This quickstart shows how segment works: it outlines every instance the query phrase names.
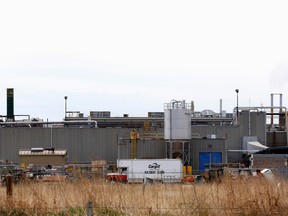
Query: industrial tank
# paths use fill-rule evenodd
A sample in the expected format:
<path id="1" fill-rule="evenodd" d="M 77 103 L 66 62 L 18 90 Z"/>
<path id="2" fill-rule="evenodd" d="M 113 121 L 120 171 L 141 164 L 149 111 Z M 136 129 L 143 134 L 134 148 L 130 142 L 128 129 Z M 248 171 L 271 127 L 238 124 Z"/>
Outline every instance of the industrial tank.
<path id="1" fill-rule="evenodd" d="M 164 126 L 165 124 L 164 136 L 166 140 L 190 140 L 191 138 L 191 104 L 185 103 L 185 101 L 184 100 L 180 101 L 172 100 L 171 102 L 164 105 Z"/>

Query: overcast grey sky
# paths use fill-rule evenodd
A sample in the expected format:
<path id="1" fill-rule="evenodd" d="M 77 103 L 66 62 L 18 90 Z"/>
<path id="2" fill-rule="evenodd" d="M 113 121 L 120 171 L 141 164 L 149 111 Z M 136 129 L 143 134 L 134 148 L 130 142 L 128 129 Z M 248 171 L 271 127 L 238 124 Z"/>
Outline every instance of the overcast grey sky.
<path id="1" fill-rule="evenodd" d="M 163 104 L 175 99 L 179 100 L 194 101 L 196 111 L 209 109 L 219 112 L 219 100 L 223 99 L 223 109 L 230 113 L 236 105 L 236 95 L 235 88 L 239 89 L 239 106 L 270 106 L 270 93 L 283 93 L 283 104 L 287 107 L 288 87 L 288 27 L 288 1 L 282 1 L 168 1 L 147 0 L 143 1 L 63 1 L 59 0 L 41 1 L 4 1 L 0 0 L 0 114 L 6 115 L 6 88 L 14 88 L 15 100 L 15 114 L 29 114 L 33 117 L 52 120 L 61 120 L 64 116 L 64 96 L 68 95 L 68 110 L 81 111 L 86 116 L 92 111 L 111 111 L 112 116 L 121 116 L 126 113 L 132 116 L 146 116 L 149 111 L 163 111 Z"/>

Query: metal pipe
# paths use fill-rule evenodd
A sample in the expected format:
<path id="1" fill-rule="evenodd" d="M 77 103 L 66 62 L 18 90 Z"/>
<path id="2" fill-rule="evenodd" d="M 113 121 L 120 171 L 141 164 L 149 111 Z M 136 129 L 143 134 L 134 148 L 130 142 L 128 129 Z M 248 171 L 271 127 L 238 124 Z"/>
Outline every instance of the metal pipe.
<path id="1" fill-rule="evenodd" d="M 250 112 L 249 110 L 248 119 L 248 135 L 251 136 L 251 117 Z"/>
<path id="2" fill-rule="evenodd" d="M 275 94 L 271 94 L 271 113 L 275 112 L 274 111 L 274 107 L 273 96 Z M 273 125 L 274 117 L 275 116 L 271 115 L 271 127 Z"/>
<path id="3" fill-rule="evenodd" d="M 239 108 L 238 109 L 243 111 L 244 110 L 255 110 L 259 112 L 264 110 L 266 109 L 270 109 L 273 107 L 269 106 L 265 106 L 267 107 L 260 106 L 262 107 L 237 107 Z M 280 107 L 275 107 L 275 106 L 272 108 L 276 109 L 280 109 Z M 286 107 L 282 107 L 283 110 L 284 108 L 285 112 L 287 108 Z M 236 107 L 234 107 L 234 111 L 238 108 Z"/>
<path id="4" fill-rule="evenodd" d="M 65 102 L 65 119 L 66 121 L 67 113 L 67 102 L 68 96 L 64 96 Z"/>
<path id="5" fill-rule="evenodd" d="M 222 117 L 222 99 L 220 99 L 220 117 Z"/>
<path id="6" fill-rule="evenodd" d="M 194 102 L 194 101 L 191 101 L 191 111 L 193 115 L 195 111 Z"/>
<path id="7" fill-rule="evenodd" d="M 60 121 L 44 122 L 36 122 L 32 121 L 20 122 L 0 122 L 0 126 L 7 125 L 25 125 L 34 124 L 41 125 L 48 124 L 46 125 L 55 124 L 53 125 L 60 124 L 76 124 L 85 123 L 90 124 L 88 123 L 93 123 L 96 129 L 98 126 L 98 125 L 97 121 L 93 120 L 79 120 L 77 121 Z"/>
<path id="8" fill-rule="evenodd" d="M 280 94 L 280 112 L 282 112 L 282 94 Z"/>
<path id="9" fill-rule="evenodd" d="M 172 109 L 169 110 L 170 114 L 169 112 L 170 117 L 169 122 L 170 126 L 169 124 L 170 128 L 170 136 L 169 149 L 170 153 L 169 151 L 169 158 L 172 158 L 173 157 L 172 152 L 172 144 L 173 146 L 172 137 L 173 139 L 172 134 L 173 130 L 172 129 Z"/>
<path id="10" fill-rule="evenodd" d="M 253 152 L 253 153 L 261 151 L 262 150 L 226 150 L 229 152 Z"/>
<path id="11" fill-rule="evenodd" d="M 51 135 L 50 133 L 51 137 L 50 143 L 51 142 L 50 144 L 50 148 L 54 147 L 53 146 L 53 123 L 51 126 Z"/>
<path id="12" fill-rule="evenodd" d="M 117 159 L 121 159 L 120 156 L 120 140 L 122 140 L 122 138 L 120 138 L 119 139 L 118 134 L 116 134 L 117 140 Z"/>

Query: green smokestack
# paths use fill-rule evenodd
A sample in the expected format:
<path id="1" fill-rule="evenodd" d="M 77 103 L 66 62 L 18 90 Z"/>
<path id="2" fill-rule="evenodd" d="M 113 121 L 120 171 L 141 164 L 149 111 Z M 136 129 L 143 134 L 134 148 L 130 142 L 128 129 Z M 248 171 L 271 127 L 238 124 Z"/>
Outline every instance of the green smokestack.
<path id="1" fill-rule="evenodd" d="M 12 88 L 7 88 L 7 120 L 14 120 L 14 89 Z"/>

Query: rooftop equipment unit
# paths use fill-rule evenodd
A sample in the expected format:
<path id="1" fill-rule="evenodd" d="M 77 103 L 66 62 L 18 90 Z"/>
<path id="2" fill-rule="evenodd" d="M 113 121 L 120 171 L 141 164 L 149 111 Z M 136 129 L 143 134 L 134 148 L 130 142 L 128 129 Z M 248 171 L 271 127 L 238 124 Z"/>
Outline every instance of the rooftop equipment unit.
<path id="1" fill-rule="evenodd" d="M 90 111 L 90 114 L 91 118 L 110 118 L 111 116 L 111 112 L 109 111 Z"/>

